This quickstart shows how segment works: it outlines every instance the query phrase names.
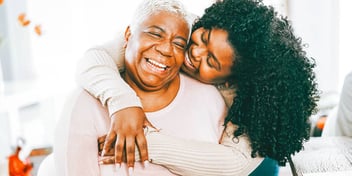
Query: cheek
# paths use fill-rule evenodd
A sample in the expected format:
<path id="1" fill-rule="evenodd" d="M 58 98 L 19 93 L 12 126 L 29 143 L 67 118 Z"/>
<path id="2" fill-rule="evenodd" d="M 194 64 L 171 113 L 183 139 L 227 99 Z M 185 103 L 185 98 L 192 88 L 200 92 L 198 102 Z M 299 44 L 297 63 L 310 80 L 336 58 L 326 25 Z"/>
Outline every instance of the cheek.
<path id="1" fill-rule="evenodd" d="M 183 64 L 185 57 L 185 52 L 183 51 L 175 51 L 175 59 L 178 66 L 181 66 Z"/>
<path id="2" fill-rule="evenodd" d="M 211 71 L 212 73 L 212 68 L 209 67 L 207 63 L 206 65 L 206 63 L 202 61 L 201 64 L 200 63 L 198 70 L 199 68 L 199 73 L 204 74 L 202 75 L 206 75 L 210 73 Z"/>
<path id="3" fill-rule="evenodd" d="M 203 74 L 205 75 L 200 74 L 200 79 L 204 80 L 204 82 L 209 83 L 214 83 L 214 81 L 216 77 L 213 76 L 208 73 L 209 74 Z"/>
<path id="4" fill-rule="evenodd" d="M 200 65 L 199 71 L 199 75 L 200 79 L 204 81 L 205 82 L 211 83 L 214 82 L 214 81 L 217 77 L 217 72 L 213 69 L 207 66 L 202 65 L 201 67 Z"/>

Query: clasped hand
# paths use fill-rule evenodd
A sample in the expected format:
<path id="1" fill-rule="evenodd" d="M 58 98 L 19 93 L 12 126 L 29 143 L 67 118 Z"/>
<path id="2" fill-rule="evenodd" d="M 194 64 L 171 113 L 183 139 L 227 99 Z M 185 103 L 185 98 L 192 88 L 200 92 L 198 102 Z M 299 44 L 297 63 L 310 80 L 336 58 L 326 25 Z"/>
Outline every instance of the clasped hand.
<path id="1" fill-rule="evenodd" d="M 100 162 L 103 164 L 110 164 L 114 163 L 120 165 L 122 161 L 126 161 L 128 167 L 134 167 L 135 157 L 135 149 L 137 145 L 139 151 L 140 157 L 140 161 L 144 161 L 148 160 L 148 155 L 147 142 L 144 133 L 143 127 L 148 126 L 154 128 L 152 124 L 148 121 L 142 108 L 138 107 L 129 107 L 116 112 L 112 115 L 111 120 L 111 124 L 110 129 L 107 135 L 98 138 L 98 142 L 99 154 L 106 157 Z"/>

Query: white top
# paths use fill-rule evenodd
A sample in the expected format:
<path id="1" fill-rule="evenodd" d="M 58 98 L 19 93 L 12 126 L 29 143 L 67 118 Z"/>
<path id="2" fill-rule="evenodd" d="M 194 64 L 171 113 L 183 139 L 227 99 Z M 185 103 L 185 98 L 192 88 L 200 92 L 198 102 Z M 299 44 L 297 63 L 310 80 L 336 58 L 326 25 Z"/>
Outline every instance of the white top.
<path id="1" fill-rule="evenodd" d="M 54 153 L 58 167 L 58 173 L 69 176 L 85 175 L 86 176 L 96 176 L 101 174 L 105 176 L 116 175 L 112 165 L 98 165 L 98 137 L 105 135 L 108 131 L 110 126 L 110 118 L 108 114 L 107 109 L 103 107 L 99 101 L 86 92 L 77 91 L 66 104 L 63 114 L 60 120 L 56 132 L 54 148 Z M 227 109 L 223 100 L 216 88 L 210 85 L 206 85 L 182 75 L 181 75 L 180 88 L 177 95 L 171 104 L 159 111 L 148 113 L 146 115 L 150 121 L 162 129 L 162 133 L 183 139 L 206 141 L 217 145 L 223 129 L 223 122 Z M 161 176 L 174 175 L 162 166 L 151 164 L 147 170 L 139 162 L 135 162 L 134 176 L 152 176 L 163 175 Z M 120 175 L 127 175 L 127 167 L 123 163 Z M 152 153 L 158 153 L 157 150 Z M 172 144 L 167 145 L 172 146 Z"/>
<path id="2" fill-rule="evenodd" d="M 183 136 L 182 131 L 187 121 L 190 121 L 189 116 L 181 116 L 175 124 L 169 124 L 168 130 L 162 131 L 168 134 L 176 134 L 182 139 L 173 139 L 172 137 L 164 135 L 163 137 L 158 136 L 151 138 L 152 135 L 147 136 L 149 156 L 154 158 L 152 162 L 166 166 L 174 172 L 183 175 L 212 175 L 216 176 L 227 175 L 247 175 L 259 165 L 263 158 L 251 158 L 251 148 L 247 137 L 243 136 L 239 137 L 239 143 L 232 142 L 233 135 L 225 135 L 221 141 L 223 145 L 185 140 L 183 139 L 193 139 L 192 135 Z M 142 106 L 134 91 L 121 79 L 118 69 L 123 70 L 124 51 L 122 45 L 123 38 L 119 38 L 102 46 L 100 46 L 90 49 L 81 60 L 78 66 L 77 80 L 79 84 L 100 100 L 100 102 L 108 107 L 110 116 L 115 112 L 121 109 L 132 106 Z M 202 122 L 193 127 L 191 133 L 201 133 L 205 128 L 209 128 L 206 133 L 210 136 L 215 134 L 209 134 L 216 131 L 215 127 L 217 123 L 202 120 Z M 208 92 L 203 92 L 202 99 L 204 103 L 201 111 L 205 111 L 209 107 L 214 107 L 219 105 L 208 95 Z M 221 89 L 220 91 L 225 99 L 228 107 L 232 104 L 232 100 L 235 95 L 233 89 Z M 157 122 L 163 118 L 154 118 L 151 122 L 157 126 L 162 127 Z M 188 111 L 190 106 L 184 105 L 178 111 Z M 195 139 L 208 141 L 206 137 L 199 136 Z M 189 102 L 193 102 L 194 99 L 188 98 Z M 188 163 L 193 163 L 191 168 Z M 147 116 L 155 116 L 148 113 Z M 170 143 L 176 144 L 170 146 Z M 175 161 L 175 153 L 177 158 Z"/>

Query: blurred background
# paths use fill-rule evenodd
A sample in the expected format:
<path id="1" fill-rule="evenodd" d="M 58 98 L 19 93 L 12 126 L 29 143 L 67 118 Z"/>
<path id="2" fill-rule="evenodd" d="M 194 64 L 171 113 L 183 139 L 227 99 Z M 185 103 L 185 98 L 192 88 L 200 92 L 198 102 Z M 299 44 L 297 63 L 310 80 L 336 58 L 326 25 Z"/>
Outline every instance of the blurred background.
<path id="1" fill-rule="evenodd" d="M 127 25 L 134 8 L 141 0 L 125 1 L 101 0 L 63 0 L 59 1 L 47 0 L 0 0 L 0 161 L 6 159 L 16 145 L 19 137 L 25 138 L 28 154 L 32 149 L 41 148 L 50 148 L 53 141 L 53 132 L 65 97 L 69 91 L 75 88 L 74 74 L 77 60 L 81 58 L 84 52 L 92 46 L 101 44 L 113 38 L 118 30 L 124 30 Z M 350 48 L 352 39 L 352 1 L 346 0 L 264 0 L 264 2 L 275 7 L 280 14 L 287 16 L 292 23 L 296 34 L 301 37 L 307 48 L 308 55 L 315 58 L 317 64 L 316 73 L 319 86 L 322 96 L 319 106 L 320 110 L 316 117 L 312 117 L 312 121 L 316 121 L 321 115 L 325 115 L 337 104 L 344 77 L 352 70 L 352 53 Z M 190 11 L 198 15 L 202 15 L 204 9 L 216 0 L 182 0 Z"/>

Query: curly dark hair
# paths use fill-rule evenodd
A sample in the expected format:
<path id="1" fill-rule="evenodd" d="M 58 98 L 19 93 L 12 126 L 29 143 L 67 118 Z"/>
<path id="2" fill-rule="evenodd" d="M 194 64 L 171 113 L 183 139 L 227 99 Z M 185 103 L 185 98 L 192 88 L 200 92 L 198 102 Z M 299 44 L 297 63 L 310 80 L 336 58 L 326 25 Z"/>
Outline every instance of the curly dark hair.
<path id="1" fill-rule="evenodd" d="M 236 96 L 226 118 L 225 123 L 230 121 L 240 127 L 233 133 L 236 137 L 243 134 L 248 135 L 252 149 L 252 157 L 260 156 L 273 158 L 278 161 L 279 165 L 284 165 L 291 156 L 303 148 L 303 143 L 310 138 L 310 126 L 309 117 L 316 112 L 316 108 L 319 97 L 315 75 L 313 71 L 315 64 L 314 59 L 306 56 L 301 39 L 295 36 L 290 23 L 286 17 L 279 16 L 271 6 L 265 6 L 261 0 L 223 0 L 215 3 L 205 10 L 205 14 L 193 25 L 193 30 L 203 27 L 207 29 L 222 29 L 227 31 L 229 35 L 228 39 L 234 48 L 236 54 L 231 76 L 227 80 L 236 86 Z"/>

